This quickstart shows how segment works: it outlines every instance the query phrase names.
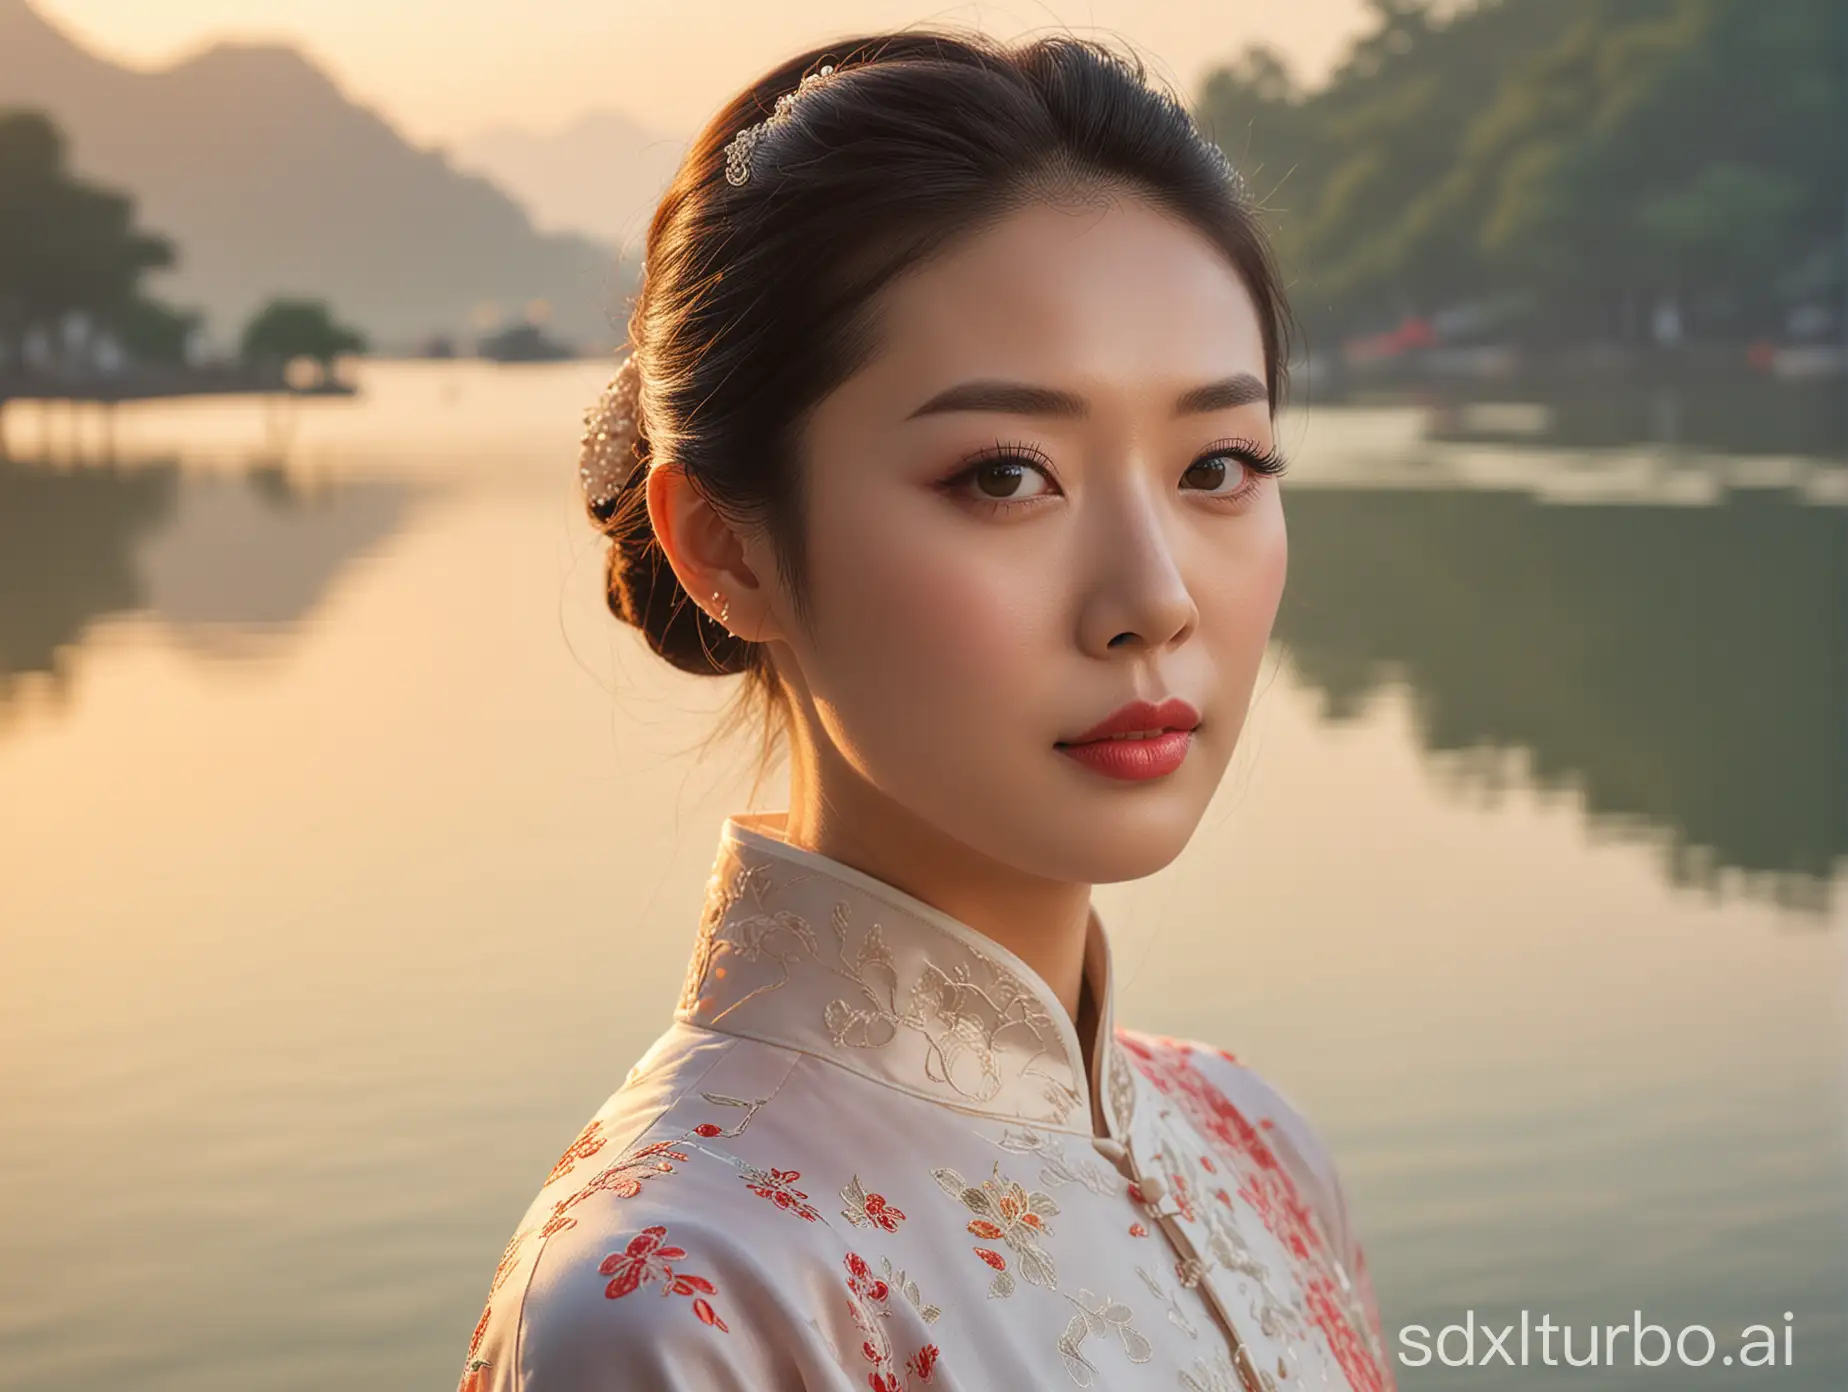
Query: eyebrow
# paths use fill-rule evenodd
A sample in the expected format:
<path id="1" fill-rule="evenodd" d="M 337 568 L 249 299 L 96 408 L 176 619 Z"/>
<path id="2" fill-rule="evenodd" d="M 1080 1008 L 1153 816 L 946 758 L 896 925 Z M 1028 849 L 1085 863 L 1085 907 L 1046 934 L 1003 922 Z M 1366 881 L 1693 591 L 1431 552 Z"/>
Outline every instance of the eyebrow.
<path id="1" fill-rule="evenodd" d="M 942 391 L 909 414 L 908 420 L 932 414 L 962 412 L 997 412 L 1007 414 L 1085 419 L 1090 412 L 1087 399 L 1076 393 L 1026 383 L 992 379 L 978 379 L 956 385 Z M 1173 411 L 1176 416 L 1233 408 L 1268 400 L 1267 386 L 1251 373 L 1240 373 L 1187 390 L 1176 400 Z"/>

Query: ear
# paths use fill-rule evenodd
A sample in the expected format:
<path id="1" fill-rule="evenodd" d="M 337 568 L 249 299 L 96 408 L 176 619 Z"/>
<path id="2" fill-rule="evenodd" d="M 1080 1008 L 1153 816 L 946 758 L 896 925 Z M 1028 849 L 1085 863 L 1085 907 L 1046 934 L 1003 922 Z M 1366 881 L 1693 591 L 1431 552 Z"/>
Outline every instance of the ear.
<path id="1" fill-rule="evenodd" d="M 667 464 L 650 469 L 645 484 L 645 497 L 653 531 L 683 589 L 716 623 L 729 600 L 729 611 L 723 627 L 745 640 L 759 643 L 780 636 L 770 610 L 772 600 L 747 557 L 755 548 L 694 488 L 683 469 Z"/>

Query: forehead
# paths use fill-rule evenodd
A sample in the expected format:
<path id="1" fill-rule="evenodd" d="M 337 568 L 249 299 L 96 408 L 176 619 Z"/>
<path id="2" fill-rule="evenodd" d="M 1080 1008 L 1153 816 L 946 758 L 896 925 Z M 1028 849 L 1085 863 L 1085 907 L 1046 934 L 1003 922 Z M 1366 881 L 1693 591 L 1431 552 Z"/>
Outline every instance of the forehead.
<path id="1" fill-rule="evenodd" d="M 1080 204 L 1032 203 L 968 238 L 888 287 L 878 306 L 882 352 L 858 386 L 865 391 L 928 392 L 954 378 L 990 375 L 1069 383 L 1081 379 L 1167 387 L 1244 371 L 1267 378 L 1258 312 L 1238 273 L 1218 247 L 1193 226 L 1132 195 Z"/>

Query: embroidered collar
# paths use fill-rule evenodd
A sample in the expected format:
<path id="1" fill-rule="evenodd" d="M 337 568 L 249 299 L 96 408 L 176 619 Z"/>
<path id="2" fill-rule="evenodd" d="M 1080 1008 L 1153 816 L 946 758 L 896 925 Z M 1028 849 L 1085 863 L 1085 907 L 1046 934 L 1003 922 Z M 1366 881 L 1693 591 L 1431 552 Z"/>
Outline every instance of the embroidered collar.
<path id="1" fill-rule="evenodd" d="M 868 874 L 782 839 L 787 812 L 733 815 L 724 823 L 676 1019 L 683 1022 L 808 1053 L 900 1090 L 969 1112 L 1090 1135 L 1092 1127 L 1082 1052 L 1073 1023 L 1044 979 L 1009 950 L 951 916 Z M 1108 943 L 1094 907 L 1088 918 L 1084 973 L 1097 1013 L 1098 1069 L 1119 1092 L 1124 1082 L 1113 1030 L 1113 986 Z M 1113 1136 L 1125 1121 L 1120 1097 L 1100 1109 Z"/>

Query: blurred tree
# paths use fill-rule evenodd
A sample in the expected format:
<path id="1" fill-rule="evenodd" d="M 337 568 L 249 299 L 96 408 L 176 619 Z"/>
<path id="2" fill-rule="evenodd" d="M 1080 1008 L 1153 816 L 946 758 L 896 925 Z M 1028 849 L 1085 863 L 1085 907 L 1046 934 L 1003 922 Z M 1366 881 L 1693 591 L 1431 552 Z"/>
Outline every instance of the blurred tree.
<path id="1" fill-rule="evenodd" d="M 79 315 L 92 329 L 113 330 L 130 322 L 143 329 L 162 311 L 141 297 L 138 284 L 145 272 L 174 264 L 175 251 L 168 239 L 136 230 L 131 197 L 85 184 L 69 174 L 65 140 L 48 116 L 32 111 L 0 112 L 0 345 L 10 366 L 24 361 L 26 339 L 39 332 L 55 356 L 65 354 L 71 345 L 65 329 Z"/>
<path id="2" fill-rule="evenodd" d="M 1273 53 L 1254 49 L 1206 81 L 1198 113 L 1264 200 L 1299 311 L 1312 332 L 1345 333 L 1388 327 L 1404 317 L 1490 299 L 1524 307 L 1529 332 L 1572 337 L 1621 337 L 1645 331 L 1648 305 L 1670 296 L 1701 323 L 1739 333 L 1763 331 L 1798 281 L 1812 294 L 1819 277 L 1842 283 L 1841 218 L 1848 149 L 1848 110 L 1842 95 L 1848 33 L 1835 0 L 1486 0 L 1440 16 L 1428 0 L 1368 0 L 1374 23 L 1321 90 L 1302 92 Z"/>
<path id="3" fill-rule="evenodd" d="M 118 343 L 129 357 L 138 362 L 177 365 L 185 363 L 192 338 L 201 326 L 201 316 L 195 312 L 178 310 L 147 300 L 140 300 L 128 307 L 113 326 Z"/>
<path id="4" fill-rule="evenodd" d="M 361 332 L 336 322 L 324 301 L 281 296 L 268 302 L 251 318 L 242 335 L 241 354 L 246 362 L 281 365 L 298 358 L 310 358 L 320 365 L 324 378 L 334 359 L 342 354 L 364 352 L 368 343 Z"/>

